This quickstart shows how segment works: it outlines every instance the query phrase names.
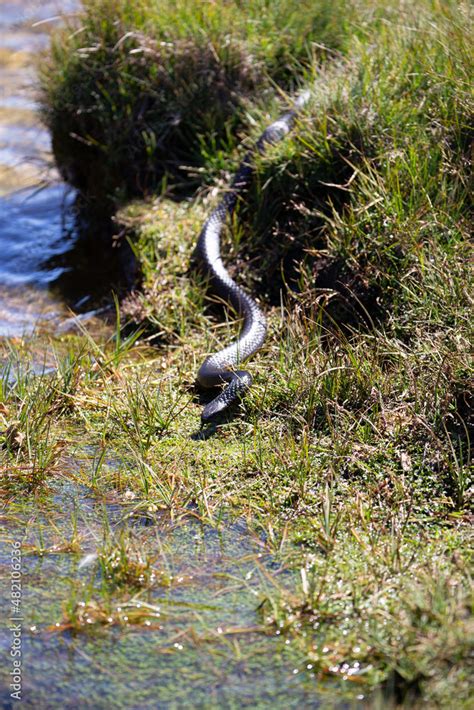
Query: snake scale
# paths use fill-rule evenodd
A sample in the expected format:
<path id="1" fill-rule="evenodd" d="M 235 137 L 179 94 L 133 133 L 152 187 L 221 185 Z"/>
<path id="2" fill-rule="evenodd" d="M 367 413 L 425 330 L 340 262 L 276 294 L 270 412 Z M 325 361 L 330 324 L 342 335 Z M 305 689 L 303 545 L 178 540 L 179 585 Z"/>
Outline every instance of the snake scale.
<path id="1" fill-rule="evenodd" d="M 211 388 L 221 385 L 227 385 L 218 395 L 204 407 L 201 417 L 203 424 L 208 422 L 242 396 L 252 383 L 251 375 L 245 370 L 239 369 L 240 364 L 260 349 L 264 342 L 266 334 L 266 318 L 254 300 L 231 278 L 222 261 L 220 250 L 220 236 L 227 219 L 233 214 L 237 201 L 247 187 L 254 169 L 254 155 L 263 154 L 267 145 L 271 145 L 281 140 L 291 129 L 297 113 L 308 101 L 309 92 L 304 92 L 295 101 L 292 109 L 283 114 L 263 131 L 253 148 L 246 153 L 235 174 L 229 189 L 207 219 L 199 236 L 195 251 L 195 259 L 201 269 L 210 279 L 212 289 L 216 294 L 229 303 L 244 320 L 242 328 L 236 340 L 226 347 L 207 357 L 198 371 L 197 380 L 202 387 Z"/>

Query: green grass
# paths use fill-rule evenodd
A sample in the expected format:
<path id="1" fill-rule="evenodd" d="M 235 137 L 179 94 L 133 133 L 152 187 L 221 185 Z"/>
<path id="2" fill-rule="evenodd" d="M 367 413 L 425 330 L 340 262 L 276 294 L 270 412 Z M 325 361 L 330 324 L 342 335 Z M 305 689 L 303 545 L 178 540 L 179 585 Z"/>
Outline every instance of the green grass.
<path id="1" fill-rule="evenodd" d="M 41 88 L 44 119 L 52 134 L 55 153 L 64 175 L 100 203 L 120 203 L 126 196 L 140 194 L 161 187 L 180 192 L 200 183 L 204 172 L 213 175 L 226 161 L 225 154 L 236 145 L 236 130 L 247 124 L 253 111 L 252 103 L 272 96 L 275 85 L 287 89 L 299 83 L 316 55 L 322 55 L 343 44 L 342 3 L 338 0 L 323 0 L 316 4 L 305 0 L 296 8 L 292 0 L 212 3 L 200 0 L 172 2 L 166 0 L 147 2 L 87 0 L 83 15 L 54 40 L 51 53 L 43 63 Z"/>
<path id="2" fill-rule="evenodd" d="M 130 337 L 119 320 L 109 339 L 84 332 L 49 343 L 58 372 L 42 379 L 27 373 L 2 381 L 0 403 L 4 444 L 0 454 L 7 499 L 46 490 L 61 458 L 85 440 L 95 447 L 95 461 L 78 477 L 98 494 L 133 501 L 134 513 L 155 523 L 164 513 L 176 522 L 189 514 L 221 528 L 234 516 L 243 516 L 287 575 L 273 576 L 261 567 L 255 618 L 270 635 L 285 635 L 303 665 L 320 679 L 335 678 L 359 693 L 383 686 L 406 707 L 468 707 L 472 667 L 472 473 L 470 457 L 472 422 L 472 274 L 469 268 L 469 156 L 473 107 L 470 8 L 462 2 L 373 3 L 351 2 L 343 22 L 337 5 L 322 4 L 316 30 L 311 13 L 294 13 L 294 3 L 191 3 L 150 7 L 114 3 L 115 25 L 107 2 L 88 3 L 83 33 L 57 39 L 42 85 L 48 123 L 98 140 L 105 173 L 86 185 L 98 199 L 151 190 L 182 159 L 200 169 L 179 175 L 191 190 L 196 175 L 215 183 L 190 200 L 171 201 L 163 183 L 155 196 L 127 205 L 116 216 L 129 233 L 142 269 L 142 287 L 120 304 L 122 319 L 134 322 Z M 259 158 L 254 180 L 223 242 L 231 272 L 259 299 L 269 318 L 268 342 L 248 366 L 256 379 L 237 417 L 221 423 L 211 437 L 200 436 L 200 406 L 193 382 L 205 355 L 233 338 L 238 324 L 207 296 L 204 282 L 190 270 L 192 252 L 203 221 L 225 187 L 242 151 L 237 145 L 240 132 L 253 139 L 278 111 L 272 93 L 293 85 L 311 81 L 312 97 L 292 136 Z M 210 39 L 224 67 L 223 53 L 234 68 L 238 102 L 185 119 L 179 131 L 191 153 L 184 158 L 176 136 L 157 150 L 149 143 L 153 169 L 144 168 L 137 104 L 148 92 L 156 55 L 130 51 L 162 40 L 165 30 L 172 43 L 164 69 L 178 72 L 175 89 L 189 78 L 181 65 L 183 47 L 205 62 Z M 115 604 L 132 599 L 141 574 L 152 569 L 153 550 L 138 552 L 132 539 L 104 535 L 98 563 L 104 581 L 102 597 L 93 589 L 85 612 L 71 596 L 64 621 L 79 633 L 92 615 L 100 625 L 125 624 Z M 192 86 L 205 110 L 216 85 L 212 59 L 204 83 Z M 3 354 L 11 362 L 26 362 L 31 345 L 21 343 Z M 78 153 L 66 140 L 57 155 L 65 172 Z M 245 64 L 235 50 L 257 57 L 251 81 L 239 74 Z M 143 119 L 158 136 L 164 118 L 146 112 Z M 312 40 L 338 50 L 312 56 Z M 288 33 L 276 32 L 283 12 Z M 116 44 L 133 26 L 141 32 Z M 149 617 L 140 611 L 133 624 Z"/>

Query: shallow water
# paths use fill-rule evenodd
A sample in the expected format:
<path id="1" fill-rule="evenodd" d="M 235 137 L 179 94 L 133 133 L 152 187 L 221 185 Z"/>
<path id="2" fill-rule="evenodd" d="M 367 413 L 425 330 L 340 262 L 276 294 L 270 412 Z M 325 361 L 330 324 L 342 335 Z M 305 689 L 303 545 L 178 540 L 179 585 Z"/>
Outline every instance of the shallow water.
<path id="1" fill-rule="evenodd" d="M 61 21 L 61 14 L 72 14 L 78 6 L 77 0 L 40 2 L 36 0 L 0 1 L 0 337 L 17 337 L 34 332 L 36 326 L 47 327 L 52 331 L 76 310 L 84 312 L 110 297 L 110 289 L 119 287 L 129 279 L 129 255 L 126 249 L 112 249 L 107 238 L 98 238 L 107 234 L 107 226 L 91 227 L 87 233 L 87 223 L 78 208 L 75 192 L 63 183 L 53 164 L 50 136 L 39 120 L 36 99 L 37 90 L 34 69 L 37 53 L 47 47 L 50 29 Z"/>
<path id="2" fill-rule="evenodd" d="M 48 287 L 62 274 L 63 268 L 48 268 L 48 260 L 72 248 L 71 231 L 66 228 L 71 219 L 72 193 L 61 181 L 52 164 L 50 137 L 36 114 L 34 62 L 35 53 L 45 48 L 48 42 L 48 30 L 55 21 L 47 22 L 48 18 L 56 17 L 60 6 L 64 12 L 72 11 L 77 4 L 73 2 L 40 2 L 32 0 L 19 0 L 15 2 L 0 2 L 0 336 L 19 336 L 33 331 L 38 322 L 44 318 L 59 319 L 67 313 L 61 299 L 51 293 Z"/>
<path id="3" fill-rule="evenodd" d="M 257 632 L 261 620 L 257 610 L 260 593 L 272 577 L 284 582 L 284 575 L 266 547 L 265 541 L 250 533 L 243 520 L 228 521 L 218 530 L 190 516 L 173 524 L 165 514 L 146 518 L 132 515 L 132 504 L 124 505 L 119 495 L 101 501 L 85 486 L 74 482 L 75 471 L 92 463 L 78 457 L 65 464 L 62 477 L 53 481 L 48 493 L 35 500 L 14 503 L 4 520 L 0 543 L 0 569 L 4 579 L 8 578 L 11 541 L 20 540 L 23 546 L 22 601 L 23 706 L 35 708 L 76 707 L 109 708 L 260 707 L 320 707 L 321 695 L 314 677 L 294 657 L 290 643 L 274 633 Z M 139 594 L 133 603 L 150 604 L 161 611 L 151 625 L 115 627 L 74 634 L 62 627 L 65 605 L 72 599 L 81 600 L 100 599 L 101 579 L 93 554 L 103 539 L 105 519 L 113 531 L 127 525 L 143 548 L 156 551 L 155 568 L 165 570 L 174 582 Z M 5 626 L 0 631 L 0 683 L 7 687 L 11 634 Z M 74 530 L 80 541 L 80 553 L 55 553 L 53 548 L 71 539 Z M 8 585 L 2 585 L 1 608 L 8 608 Z M 50 548 L 43 557 L 35 553 L 35 547 Z M 7 690 L 3 698 L 9 708 Z"/>

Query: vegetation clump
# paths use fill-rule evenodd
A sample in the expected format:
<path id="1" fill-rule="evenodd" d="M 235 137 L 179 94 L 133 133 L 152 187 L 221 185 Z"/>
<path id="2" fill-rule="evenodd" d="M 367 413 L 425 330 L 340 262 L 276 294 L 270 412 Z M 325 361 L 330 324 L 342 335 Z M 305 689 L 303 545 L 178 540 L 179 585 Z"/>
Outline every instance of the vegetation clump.
<path id="1" fill-rule="evenodd" d="M 145 588 L 158 582 L 158 572 L 152 568 L 153 559 L 146 555 L 141 551 L 137 542 L 123 532 L 116 539 L 112 538 L 107 540 L 100 550 L 98 557 L 100 571 L 105 582 L 113 588 L 120 588 L 124 587 L 134 589 Z M 166 583 L 166 577 L 162 578 L 161 583 Z"/>
<path id="2" fill-rule="evenodd" d="M 127 196 L 144 194 L 171 180 L 177 191 L 199 183 L 203 170 L 212 172 L 221 167 L 225 154 L 235 146 L 236 131 L 248 122 L 253 103 L 269 99 L 276 85 L 286 90 L 298 83 L 309 68 L 313 54 L 342 45 L 343 34 L 340 28 L 342 2 L 325 0 L 316 3 L 305 0 L 297 6 L 290 0 L 271 3 L 261 0 L 210 3 L 197 0 L 190 2 L 110 0 L 86 0 L 79 21 L 56 36 L 50 54 L 42 66 L 42 99 L 44 119 L 52 134 L 56 160 L 67 179 L 87 194 L 105 201 L 109 209 Z"/>

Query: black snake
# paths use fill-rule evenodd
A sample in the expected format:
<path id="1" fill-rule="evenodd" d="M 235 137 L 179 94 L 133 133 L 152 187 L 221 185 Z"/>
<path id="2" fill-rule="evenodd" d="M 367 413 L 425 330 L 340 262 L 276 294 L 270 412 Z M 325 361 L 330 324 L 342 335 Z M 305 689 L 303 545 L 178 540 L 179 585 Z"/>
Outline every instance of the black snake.
<path id="1" fill-rule="evenodd" d="M 226 387 L 210 402 L 204 408 L 201 416 L 203 423 L 207 422 L 220 412 L 226 409 L 250 387 L 252 379 L 248 372 L 237 368 L 241 363 L 262 347 L 266 334 L 266 318 L 252 298 L 231 278 L 222 261 L 220 250 L 220 235 L 227 219 L 233 212 L 238 199 L 247 186 L 253 171 L 253 156 L 257 153 L 263 153 L 267 144 L 273 144 L 279 141 L 290 131 L 297 113 L 309 99 L 309 92 L 305 92 L 296 99 L 293 107 L 265 129 L 254 146 L 244 157 L 234 177 L 229 189 L 206 221 L 198 239 L 194 256 L 204 272 L 210 277 L 213 290 L 230 304 L 244 319 L 243 327 L 237 339 L 225 348 L 207 357 L 198 371 L 197 380 L 201 386 L 209 388 L 228 383 Z"/>

